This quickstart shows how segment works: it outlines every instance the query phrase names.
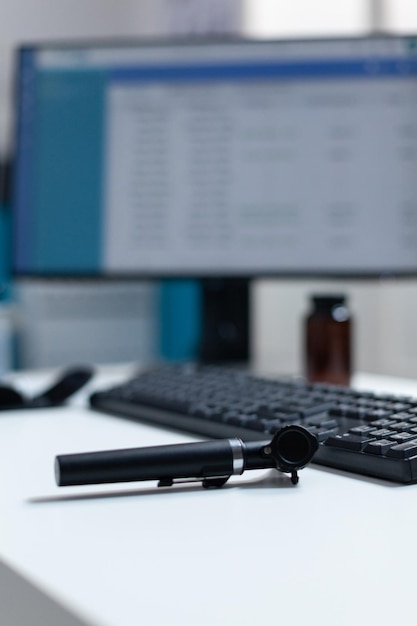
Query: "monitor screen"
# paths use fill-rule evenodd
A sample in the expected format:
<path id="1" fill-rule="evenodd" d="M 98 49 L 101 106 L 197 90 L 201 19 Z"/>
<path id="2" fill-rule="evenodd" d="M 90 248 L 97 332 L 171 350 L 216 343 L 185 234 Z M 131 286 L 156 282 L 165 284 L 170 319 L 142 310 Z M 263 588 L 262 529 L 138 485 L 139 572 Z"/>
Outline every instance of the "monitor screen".
<path id="1" fill-rule="evenodd" d="M 325 40 L 172 42 L 156 43 L 87 42 L 27 45 L 19 50 L 13 204 L 15 223 L 14 269 L 18 275 L 135 277 L 206 276 L 336 276 L 417 275 L 417 39 L 404 36 Z"/>

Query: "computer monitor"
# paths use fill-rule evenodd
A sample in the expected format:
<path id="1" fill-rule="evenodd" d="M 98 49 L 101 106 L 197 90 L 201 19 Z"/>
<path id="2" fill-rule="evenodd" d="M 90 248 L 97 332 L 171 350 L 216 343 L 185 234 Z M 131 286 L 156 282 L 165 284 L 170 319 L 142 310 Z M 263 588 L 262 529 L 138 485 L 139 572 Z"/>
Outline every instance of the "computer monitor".
<path id="1" fill-rule="evenodd" d="M 401 36 L 317 40 L 258 41 L 250 40 L 49 43 L 23 46 L 18 53 L 17 106 L 17 134 L 14 158 L 15 273 L 27 276 L 80 276 L 149 278 L 186 277 L 202 278 L 210 296 L 204 307 L 210 318 L 229 316 L 237 314 L 243 335 L 248 330 L 247 284 L 253 277 L 322 277 L 417 276 L 417 38 Z M 232 359 L 249 347 L 246 339 L 240 344 L 232 325 L 225 323 L 220 333 Z M 207 330 L 206 350 L 215 343 L 213 333 Z M 221 296 L 219 289 L 226 286 L 228 295 Z"/>

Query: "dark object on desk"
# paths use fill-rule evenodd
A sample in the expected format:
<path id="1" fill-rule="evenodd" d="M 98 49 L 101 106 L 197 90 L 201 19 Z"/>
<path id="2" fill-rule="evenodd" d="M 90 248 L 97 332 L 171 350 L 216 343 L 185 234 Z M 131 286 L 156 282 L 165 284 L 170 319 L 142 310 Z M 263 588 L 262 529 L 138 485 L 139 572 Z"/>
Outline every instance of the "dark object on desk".
<path id="1" fill-rule="evenodd" d="M 187 365 L 166 365 L 145 372 L 124 384 L 92 395 L 90 399 L 91 406 L 105 412 L 128 417 L 146 422 L 215 438 L 238 437 L 245 441 L 264 440 L 288 424 L 302 424 L 318 438 L 320 446 L 312 462 L 331 467 L 401 483 L 417 482 L 417 399 L 388 394 L 381 395 L 353 390 L 346 387 L 322 384 L 310 384 L 302 380 L 286 379 L 270 379 L 251 376 L 231 368 Z"/>
<path id="2" fill-rule="evenodd" d="M 346 303 L 346 297 L 342 295 L 327 294 L 312 296 L 312 308 L 305 320 L 305 356 L 306 378 L 311 382 L 324 382 L 335 384 L 349 385 L 351 373 L 351 345 L 352 323 L 351 316 Z"/>
<path id="3" fill-rule="evenodd" d="M 259 442 L 243 442 L 238 438 L 215 441 L 105 451 L 57 456 L 55 462 L 55 472 L 56 482 L 60 486 L 153 480 L 159 480 L 158 486 L 171 486 L 176 483 L 201 481 L 204 487 L 222 487 L 232 475 L 241 475 L 245 470 L 271 468 L 290 473 L 293 484 L 298 482 L 298 470 L 306 466 L 311 460 L 318 447 L 317 439 L 306 428 L 296 426 L 285 426 L 275 434 L 271 441 Z"/>
<path id="4" fill-rule="evenodd" d="M 82 388 L 91 378 L 94 372 L 93 368 L 86 366 L 71 369 L 64 372 L 52 386 L 36 397 L 31 400 L 32 403 L 36 403 L 37 406 L 52 406 L 61 404 L 76 392 Z"/>
<path id="5" fill-rule="evenodd" d="M 91 378 L 94 372 L 92 368 L 87 366 L 70 369 L 63 372 L 56 382 L 50 387 L 40 394 L 31 398 L 25 398 L 21 393 L 9 386 L 4 385 L 0 385 L 0 410 L 42 408 L 57 406 L 61 405 L 72 395 L 86 384 Z"/>
<path id="6" fill-rule="evenodd" d="M 8 386 L 0 385 L 0 409 L 7 409 L 11 408 L 20 407 L 24 404 L 25 400 L 20 392 Z"/>

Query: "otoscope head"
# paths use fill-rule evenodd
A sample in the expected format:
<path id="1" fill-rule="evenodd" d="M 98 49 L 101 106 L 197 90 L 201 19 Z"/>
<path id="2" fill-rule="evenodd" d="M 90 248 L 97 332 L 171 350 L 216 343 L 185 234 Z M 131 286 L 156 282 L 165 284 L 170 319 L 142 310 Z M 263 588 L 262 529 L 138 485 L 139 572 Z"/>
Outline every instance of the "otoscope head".
<path id="1" fill-rule="evenodd" d="M 311 460 L 318 448 L 318 443 L 317 438 L 304 427 L 297 425 L 290 425 L 282 428 L 276 433 L 268 447 L 269 455 L 274 458 L 277 467 L 280 471 L 293 473 L 307 465 Z"/>

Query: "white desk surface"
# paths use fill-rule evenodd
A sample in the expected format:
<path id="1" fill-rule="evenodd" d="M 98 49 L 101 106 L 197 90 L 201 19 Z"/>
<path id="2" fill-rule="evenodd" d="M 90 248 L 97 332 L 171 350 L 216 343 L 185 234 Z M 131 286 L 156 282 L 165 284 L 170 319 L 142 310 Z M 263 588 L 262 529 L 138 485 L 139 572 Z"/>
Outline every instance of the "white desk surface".
<path id="1" fill-rule="evenodd" d="M 0 422 L 0 560 L 52 600 L 78 618 L 74 623 L 102 626 L 167 625 L 195 626 L 272 624 L 338 626 L 357 624 L 389 625 L 412 620 L 415 613 L 415 569 L 417 565 L 417 485 L 400 486 L 313 466 L 300 471 L 300 483 L 294 488 L 287 476 L 269 470 L 244 473 L 219 490 L 207 490 L 191 485 L 157 490 L 155 483 L 144 483 L 58 488 L 54 482 L 53 464 L 56 454 L 189 441 L 195 438 L 90 411 L 86 407 L 86 396 L 92 389 L 126 377 L 129 367 L 102 373 L 65 408 L 22 412 L 2 412 Z M 417 382 L 357 374 L 354 386 L 417 395 Z M 16 376 L 22 389 L 42 389 L 51 378 L 50 372 Z M 10 602 L 30 603 L 30 595 L 12 596 Z M 34 613 L 31 625 L 40 623 Z M 3 604 L 0 615 L 8 611 Z"/>

